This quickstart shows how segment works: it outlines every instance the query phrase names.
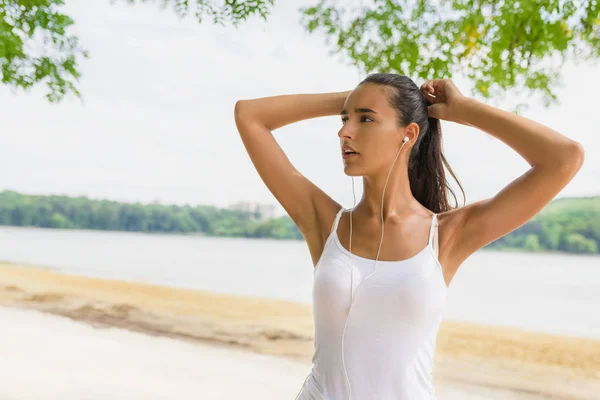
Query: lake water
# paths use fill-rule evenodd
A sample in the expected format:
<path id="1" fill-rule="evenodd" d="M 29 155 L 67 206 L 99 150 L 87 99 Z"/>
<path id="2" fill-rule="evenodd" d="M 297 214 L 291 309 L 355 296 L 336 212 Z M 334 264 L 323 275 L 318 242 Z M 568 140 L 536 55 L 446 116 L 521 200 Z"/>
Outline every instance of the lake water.
<path id="1" fill-rule="evenodd" d="M 95 277 L 146 282 L 170 286 L 281 299 L 311 303 L 313 268 L 307 245 L 302 241 L 288 241 L 190 236 L 80 230 L 62 230 L 16 227 L 0 227 L 0 260 L 43 266 L 66 273 Z M 464 262 L 450 284 L 445 318 L 450 319 L 516 327 L 559 334 L 600 338 L 600 257 L 567 255 L 514 253 L 480 250 Z"/>

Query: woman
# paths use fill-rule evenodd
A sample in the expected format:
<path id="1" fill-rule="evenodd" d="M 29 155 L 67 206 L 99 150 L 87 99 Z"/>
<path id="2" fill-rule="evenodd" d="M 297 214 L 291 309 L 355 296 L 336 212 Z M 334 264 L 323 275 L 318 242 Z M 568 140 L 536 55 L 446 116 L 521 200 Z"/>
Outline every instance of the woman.
<path id="1" fill-rule="evenodd" d="M 436 399 L 431 375 L 437 333 L 446 302 L 446 292 L 460 265 L 477 250 L 521 226 L 533 217 L 561 191 L 580 169 L 585 154 L 580 144 L 543 125 L 464 96 L 449 79 L 430 80 L 419 87 L 409 78 L 394 74 L 370 74 L 353 91 L 330 93 L 286 95 L 238 101 L 235 107 L 236 124 L 246 149 L 261 178 L 298 227 L 307 242 L 314 265 L 313 307 L 315 329 L 315 350 L 312 369 L 298 393 L 301 399 L 354 400 L 429 400 Z M 520 154 L 532 167 L 493 197 L 461 207 L 450 207 L 445 191 L 450 189 L 444 173 L 444 160 L 439 119 L 478 128 L 499 139 Z M 362 199 L 348 211 L 296 170 L 272 136 L 271 131 L 299 120 L 341 114 L 342 124 L 338 133 L 345 175 L 362 177 L 364 189 Z M 467 136 L 448 140 L 468 140 Z"/>

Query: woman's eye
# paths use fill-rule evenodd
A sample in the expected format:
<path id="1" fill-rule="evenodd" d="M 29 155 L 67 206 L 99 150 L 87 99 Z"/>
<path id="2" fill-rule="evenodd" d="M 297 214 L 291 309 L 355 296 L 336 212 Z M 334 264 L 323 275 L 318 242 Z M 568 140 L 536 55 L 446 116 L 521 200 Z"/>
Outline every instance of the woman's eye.
<path id="1" fill-rule="evenodd" d="M 374 121 L 371 118 L 364 116 L 362 117 L 361 117 L 360 121 L 362 122 L 367 119 L 371 121 Z M 343 124 L 349 119 L 346 117 L 341 118 L 342 124 Z"/>

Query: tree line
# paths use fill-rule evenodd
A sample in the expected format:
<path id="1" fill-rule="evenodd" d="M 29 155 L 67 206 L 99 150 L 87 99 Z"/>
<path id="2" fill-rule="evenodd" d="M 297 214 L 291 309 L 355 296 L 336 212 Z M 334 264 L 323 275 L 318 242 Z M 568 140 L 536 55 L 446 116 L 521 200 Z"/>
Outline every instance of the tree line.
<path id="1" fill-rule="evenodd" d="M 82 197 L 27 195 L 11 191 L 2 191 L 0 195 L 0 225 L 25 226 L 66 229 L 82 229 L 193 234 L 200 234 L 208 236 L 286 239 L 299 239 L 303 238 L 293 221 L 288 217 L 273 218 L 268 220 L 262 220 L 260 214 L 219 208 L 212 206 L 186 206 L 155 204 L 125 203 L 107 200 L 94 200 Z"/>
<path id="2" fill-rule="evenodd" d="M 194 234 L 209 236 L 304 240 L 303 236 L 291 218 L 287 216 L 265 219 L 259 213 L 205 206 L 128 203 L 106 200 L 95 200 L 84 197 L 74 197 L 51 195 L 27 195 L 12 191 L 2 191 L 0 195 L 0 225 L 23 226 L 64 229 L 83 229 L 167 233 Z M 554 251 L 581 254 L 599 254 L 600 240 L 600 196 L 581 198 L 563 198 L 554 200 L 523 226 L 486 246 L 495 249 L 518 249 L 537 252 Z"/>

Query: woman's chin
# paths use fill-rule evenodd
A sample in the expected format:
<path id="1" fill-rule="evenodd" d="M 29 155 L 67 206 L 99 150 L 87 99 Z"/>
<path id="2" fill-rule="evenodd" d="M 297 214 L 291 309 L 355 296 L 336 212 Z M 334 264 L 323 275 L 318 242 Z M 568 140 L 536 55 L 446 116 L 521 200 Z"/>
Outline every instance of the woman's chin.
<path id="1" fill-rule="evenodd" d="M 354 176 L 358 176 L 356 177 L 363 176 L 363 174 L 356 168 L 357 167 L 350 164 L 345 164 L 344 167 L 344 171 L 345 175 L 353 177 Z"/>

